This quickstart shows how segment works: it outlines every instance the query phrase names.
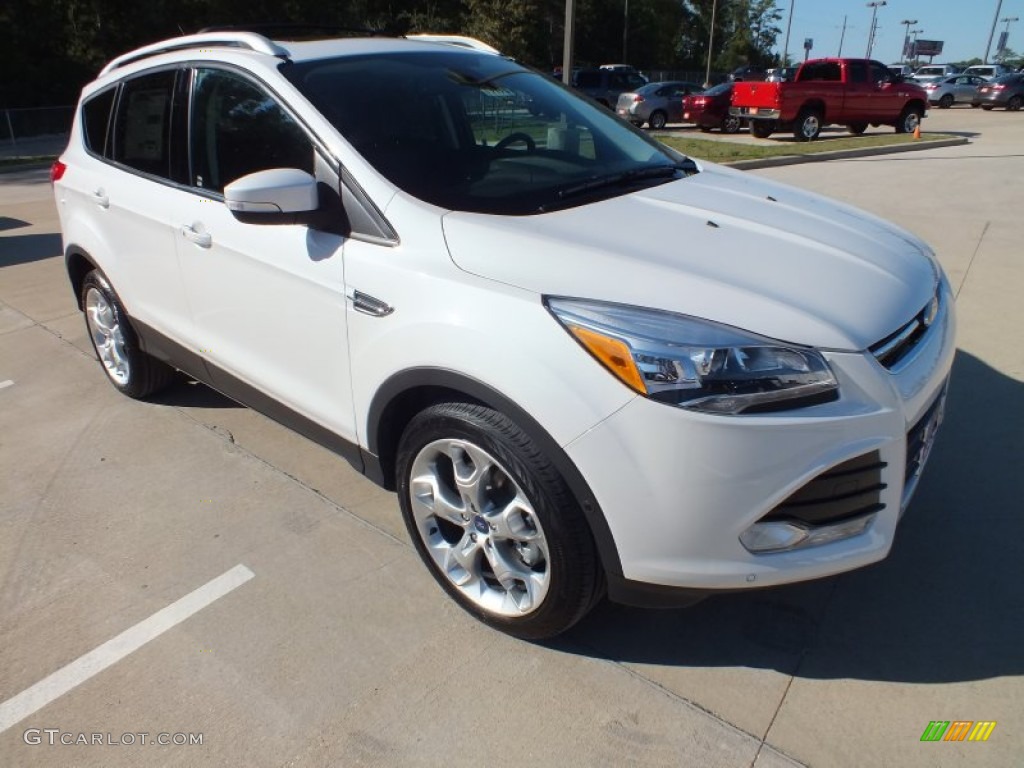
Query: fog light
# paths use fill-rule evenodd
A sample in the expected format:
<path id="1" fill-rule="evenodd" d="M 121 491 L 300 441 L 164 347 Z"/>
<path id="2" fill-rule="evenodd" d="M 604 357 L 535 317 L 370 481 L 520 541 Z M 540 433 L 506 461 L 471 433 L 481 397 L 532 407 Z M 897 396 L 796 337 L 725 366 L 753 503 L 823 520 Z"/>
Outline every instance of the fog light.
<path id="1" fill-rule="evenodd" d="M 756 554 L 786 551 L 831 543 L 855 536 L 865 532 L 876 516 L 876 512 L 829 525 L 810 526 L 794 521 L 773 521 L 756 523 L 740 534 L 739 540 L 748 551 Z"/>

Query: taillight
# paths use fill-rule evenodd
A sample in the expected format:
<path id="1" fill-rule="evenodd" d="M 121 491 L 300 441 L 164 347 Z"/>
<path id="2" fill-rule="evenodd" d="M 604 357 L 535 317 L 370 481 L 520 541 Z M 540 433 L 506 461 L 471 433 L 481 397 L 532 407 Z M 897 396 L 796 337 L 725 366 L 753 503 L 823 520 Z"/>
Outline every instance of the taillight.
<path id="1" fill-rule="evenodd" d="M 1005 84 L 995 84 L 991 86 L 992 91 L 993 90 L 1003 90 L 1007 87 L 1006 86 Z"/>
<path id="2" fill-rule="evenodd" d="M 52 165 L 50 171 L 50 179 L 51 183 L 58 181 L 62 178 L 67 167 L 62 161 L 58 159 Z"/>
<path id="3" fill-rule="evenodd" d="M 636 103 L 640 103 L 644 101 L 645 100 L 643 96 L 639 94 L 634 94 L 633 98 L 633 102 Z"/>

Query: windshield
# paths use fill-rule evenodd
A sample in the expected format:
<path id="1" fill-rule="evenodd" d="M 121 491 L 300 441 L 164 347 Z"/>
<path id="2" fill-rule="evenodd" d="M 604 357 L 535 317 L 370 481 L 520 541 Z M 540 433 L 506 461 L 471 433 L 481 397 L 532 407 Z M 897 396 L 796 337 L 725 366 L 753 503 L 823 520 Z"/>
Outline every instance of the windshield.
<path id="1" fill-rule="evenodd" d="M 918 70 L 917 73 L 918 75 L 927 76 L 934 76 L 938 75 L 940 76 L 945 74 L 945 71 L 943 67 L 935 67 L 931 68 L 925 67 Z"/>
<path id="2" fill-rule="evenodd" d="M 684 173 L 650 173 L 651 169 L 674 169 L 683 158 L 619 120 L 610 111 L 581 98 L 549 78 L 499 56 L 455 49 L 442 51 L 377 54 L 282 64 L 281 70 L 370 164 L 398 187 L 427 202 L 452 210 L 522 215 L 541 212 L 626 193 L 641 186 L 663 183 Z M 593 184 L 589 182 L 619 177 L 623 183 Z"/>

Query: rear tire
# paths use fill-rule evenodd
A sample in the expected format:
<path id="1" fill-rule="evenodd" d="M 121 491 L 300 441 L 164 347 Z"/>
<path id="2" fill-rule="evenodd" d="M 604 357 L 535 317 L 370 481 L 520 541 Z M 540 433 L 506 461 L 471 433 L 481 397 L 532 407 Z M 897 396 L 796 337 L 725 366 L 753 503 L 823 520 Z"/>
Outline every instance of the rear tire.
<path id="1" fill-rule="evenodd" d="M 799 141 L 811 141 L 817 138 L 820 134 L 822 119 L 820 112 L 813 108 L 804 108 L 800 112 L 794 125 L 794 136 Z"/>
<path id="2" fill-rule="evenodd" d="M 662 110 L 657 110 L 651 114 L 648 122 L 651 129 L 659 130 L 663 129 L 667 123 L 667 116 Z"/>
<path id="3" fill-rule="evenodd" d="M 417 552 L 437 582 L 465 610 L 485 624 L 519 638 L 535 640 L 553 637 L 577 623 L 599 599 L 604 584 L 592 535 L 582 511 L 561 475 L 526 433 L 503 414 L 482 405 L 448 401 L 428 407 L 413 418 L 402 435 L 397 458 L 398 495 L 404 520 Z"/>
<path id="4" fill-rule="evenodd" d="M 136 399 L 145 398 L 170 384 L 175 375 L 174 369 L 143 352 L 128 315 L 110 284 L 97 269 L 87 274 L 82 283 L 81 294 L 87 328 L 95 352 L 109 380 L 118 391 L 127 396 Z"/>
<path id="5" fill-rule="evenodd" d="M 993 110 L 994 106 L 995 105 L 981 105 L 982 109 L 986 111 L 990 111 Z"/>
<path id="6" fill-rule="evenodd" d="M 750 133 L 755 137 L 761 139 L 767 139 L 774 133 L 774 126 L 772 121 L 764 120 L 752 120 L 750 123 Z"/>

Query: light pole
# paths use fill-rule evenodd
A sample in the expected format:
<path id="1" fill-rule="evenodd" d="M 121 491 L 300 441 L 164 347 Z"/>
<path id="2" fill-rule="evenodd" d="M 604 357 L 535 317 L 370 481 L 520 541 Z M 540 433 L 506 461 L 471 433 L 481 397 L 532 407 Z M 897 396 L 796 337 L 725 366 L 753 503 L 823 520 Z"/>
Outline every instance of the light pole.
<path id="1" fill-rule="evenodd" d="M 705 81 L 705 86 L 710 85 L 710 73 L 713 50 L 714 29 L 717 6 L 717 0 L 714 0 L 712 8 L 712 14 L 709 38 L 709 47 L 707 61 L 707 67 Z"/>
<path id="2" fill-rule="evenodd" d="M 869 34 L 866 57 L 870 60 L 872 52 L 875 38 L 877 10 L 878 7 L 887 5 L 887 0 L 875 0 L 872 2 L 867 2 L 866 6 L 872 8 L 872 20 Z"/>
<path id="3" fill-rule="evenodd" d="M 784 67 L 788 65 L 788 45 L 790 37 L 790 33 L 792 22 L 794 6 L 795 6 L 795 0 L 792 0 L 790 5 L 785 39 L 783 55 L 779 65 L 780 67 Z"/>
<path id="4" fill-rule="evenodd" d="M 901 25 L 905 25 L 906 29 L 902 60 L 906 63 L 909 59 L 909 54 L 910 50 L 909 46 L 910 42 L 910 27 L 918 23 L 918 20 L 911 20 L 905 19 L 900 22 Z"/>
<path id="5" fill-rule="evenodd" d="M 988 65 L 988 59 L 996 26 L 998 22 L 1002 4 L 1002 0 L 998 0 L 996 11 L 994 16 L 990 34 L 986 48 L 983 63 Z"/>
<path id="6" fill-rule="evenodd" d="M 1009 29 L 1010 23 L 1020 21 L 1019 17 L 1005 17 L 1001 19 L 1000 18 L 1000 22 L 1005 22 L 1006 26 L 1003 39 L 1002 40 L 1004 48 L 1008 40 Z M 1002 49 L 998 49 L 996 55 L 998 57 Z"/>

